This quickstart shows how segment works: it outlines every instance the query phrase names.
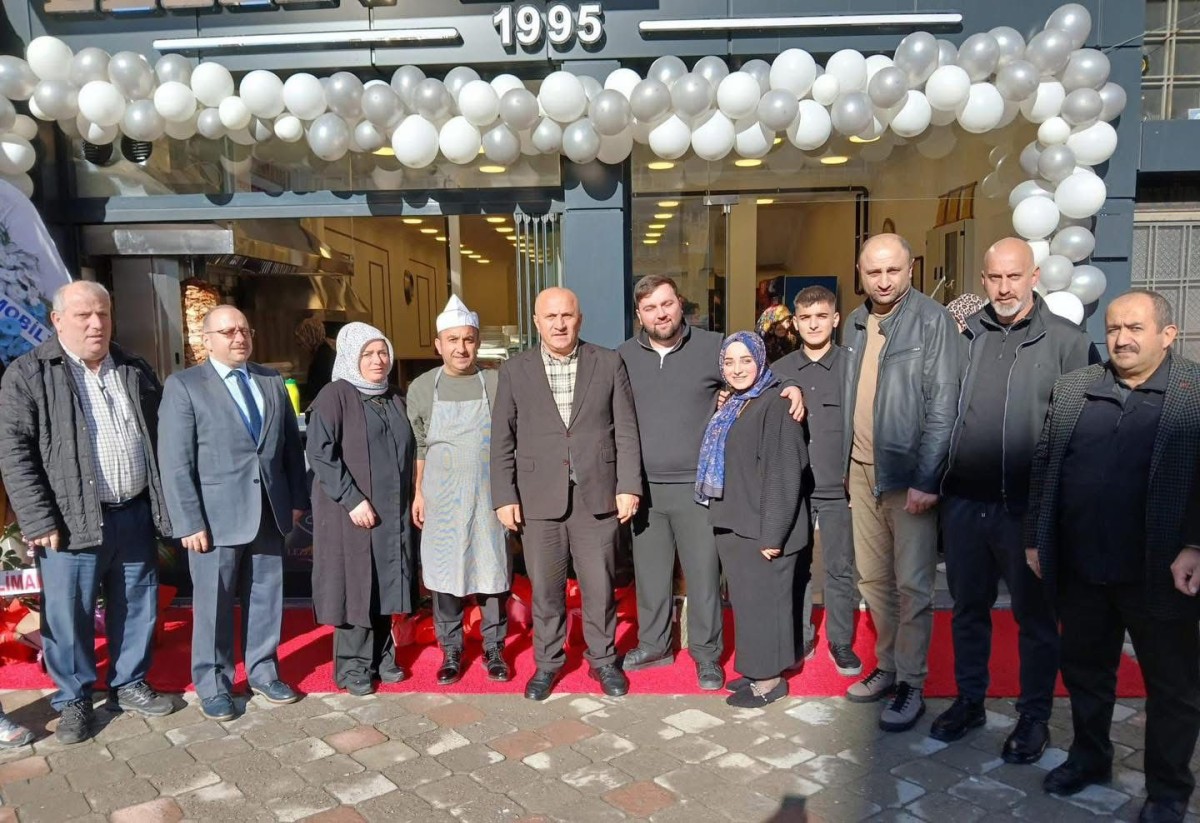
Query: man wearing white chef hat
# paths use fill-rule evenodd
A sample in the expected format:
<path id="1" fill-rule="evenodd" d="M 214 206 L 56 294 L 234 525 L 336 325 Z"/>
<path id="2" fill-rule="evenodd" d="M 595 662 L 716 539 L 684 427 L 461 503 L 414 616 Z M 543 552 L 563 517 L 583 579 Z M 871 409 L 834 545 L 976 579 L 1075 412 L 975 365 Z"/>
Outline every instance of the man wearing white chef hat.
<path id="1" fill-rule="evenodd" d="M 407 411 L 417 441 L 416 484 L 412 521 L 423 530 L 421 546 L 423 584 L 432 592 L 435 629 L 444 657 L 436 676 L 440 685 L 450 685 L 462 677 L 464 600 L 473 594 L 480 608 L 484 650 L 483 663 L 491 680 L 508 681 L 512 675 L 502 653 L 507 630 L 507 599 L 513 573 L 503 527 L 494 516 L 489 479 L 491 412 L 497 385 L 497 372 L 478 368 L 479 316 L 453 295 L 437 319 L 436 347 L 444 365 L 415 379 L 408 389 Z"/>

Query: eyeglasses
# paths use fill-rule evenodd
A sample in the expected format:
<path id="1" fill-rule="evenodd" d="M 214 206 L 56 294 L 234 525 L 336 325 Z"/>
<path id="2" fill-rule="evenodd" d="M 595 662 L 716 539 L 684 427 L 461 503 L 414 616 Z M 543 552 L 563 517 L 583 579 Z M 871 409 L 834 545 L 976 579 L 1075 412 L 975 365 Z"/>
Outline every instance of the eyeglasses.
<path id="1" fill-rule="evenodd" d="M 232 327 L 234 328 L 217 329 L 204 332 L 206 334 L 217 334 L 231 341 L 239 335 L 248 339 L 254 338 L 255 334 L 255 330 L 250 328 L 240 327 Z"/>

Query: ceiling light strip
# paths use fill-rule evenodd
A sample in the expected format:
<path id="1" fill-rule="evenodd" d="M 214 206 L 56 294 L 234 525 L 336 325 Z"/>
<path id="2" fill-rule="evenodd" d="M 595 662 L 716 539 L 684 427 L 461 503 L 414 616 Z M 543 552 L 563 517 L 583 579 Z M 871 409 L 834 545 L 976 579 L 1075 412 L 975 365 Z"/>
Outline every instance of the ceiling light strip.
<path id="1" fill-rule="evenodd" d="M 963 14 L 946 12 L 942 13 L 901 13 L 879 14 L 819 15 L 715 19 L 673 19 L 641 21 L 638 30 L 643 34 L 758 30 L 888 27 L 954 26 L 963 23 Z"/>
<path id="2" fill-rule="evenodd" d="M 191 52 L 230 49 L 263 49 L 302 46 L 391 46 L 437 42 L 453 42 L 461 39 L 457 28 L 449 27 L 434 28 L 410 28 L 362 31 L 285 33 L 254 35 L 239 35 L 161 39 L 153 41 L 153 48 L 160 53 L 187 51 Z"/>

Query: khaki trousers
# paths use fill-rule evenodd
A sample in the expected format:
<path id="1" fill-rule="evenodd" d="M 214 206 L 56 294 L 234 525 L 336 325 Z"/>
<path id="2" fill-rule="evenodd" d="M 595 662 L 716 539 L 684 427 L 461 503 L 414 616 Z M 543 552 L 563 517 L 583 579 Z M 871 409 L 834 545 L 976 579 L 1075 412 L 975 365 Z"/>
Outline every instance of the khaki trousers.
<path id="1" fill-rule="evenodd" d="M 849 485 L 856 563 L 860 578 L 859 589 L 870 610 L 877 633 L 876 656 L 879 669 L 897 672 L 897 680 L 922 689 L 928 672 L 927 660 L 933 625 L 933 595 L 936 576 L 937 538 L 937 508 L 917 516 L 904 511 L 908 490 L 887 491 L 877 500 L 873 493 L 875 479 L 874 466 L 850 462 Z"/>

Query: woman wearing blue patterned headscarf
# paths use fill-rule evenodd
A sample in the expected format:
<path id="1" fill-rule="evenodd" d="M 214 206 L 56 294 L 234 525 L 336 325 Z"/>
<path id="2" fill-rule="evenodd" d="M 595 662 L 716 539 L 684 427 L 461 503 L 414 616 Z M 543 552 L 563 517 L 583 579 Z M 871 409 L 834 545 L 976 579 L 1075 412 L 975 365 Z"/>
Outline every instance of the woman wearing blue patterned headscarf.
<path id="1" fill-rule="evenodd" d="M 763 707 L 787 695 L 789 686 L 781 674 L 796 663 L 792 610 L 792 586 L 804 584 L 806 575 L 795 581 L 798 563 L 805 568 L 811 564 L 811 529 L 808 506 L 808 454 L 801 425 L 790 418 L 788 401 L 770 390 L 780 383 L 769 368 L 763 340 L 751 331 L 731 334 L 720 347 L 719 366 L 732 394 L 709 422 L 702 443 L 696 482 L 696 499 L 708 506 L 735 616 L 736 669 L 743 677 L 729 683 L 729 704 L 738 707 Z"/>

